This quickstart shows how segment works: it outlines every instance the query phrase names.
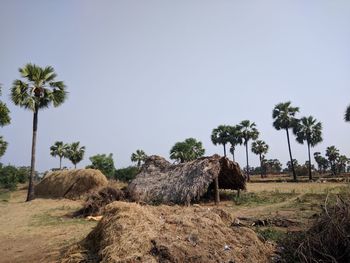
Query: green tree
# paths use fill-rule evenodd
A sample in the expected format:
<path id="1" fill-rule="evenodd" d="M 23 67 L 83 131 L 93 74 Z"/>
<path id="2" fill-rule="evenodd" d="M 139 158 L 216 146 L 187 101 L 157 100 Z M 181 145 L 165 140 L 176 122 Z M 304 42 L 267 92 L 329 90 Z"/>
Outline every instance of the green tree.
<path id="1" fill-rule="evenodd" d="M 344 118 L 346 122 L 350 122 L 350 105 L 349 105 L 346 110 Z"/>
<path id="2" fill-rule="evenodd" d="M 60 81 L 55 80 L 57 76 L 53 68 L 50 66 L 43 68 L 33 64 L 26 64 L 24 67 L 19 69 L 19 71 L 23 80 L 18 79 L 14 81 L 11 90 L 11 98 L 14 104 L 29 110 L 33 112 L 33 133 L 32 140 L 31 163 L 31 171 L 28 190 L 27 201 L 34 199 L 34 195 L 33 178 L 35 174 L 36 143 L 39 109 L 48 108 L 52 103 L 54 107 L 57 107 L 64 103 L 67 96 L 64 83 Z"/>
<path id="3" fill-rule="evenodd" d="M 56 141 L 50 148 L 50 152 L 51 156 L 55 157 L 58 156 L 59 158 L 59 169 L 63 168 L 62 167 L 62 158 L 66 158 L 68 153 L 68 148 L 69 148 L 68 144 L 65 144 L 61 141 Z"/>
<path id="4" fill-rule="evenodd" d="M 256 128 L 256 124 L 253 122 L 248 121 L 250 120 L 243 120 L 239 125 L 241 133 L 241 138 L 242 136 L 243 143 L 246 149 L 246 165 L 247 177 L 248 181 L 250 181 L 249 166 L 248 147 L 249 141 L 251 140 L 255 140 L 258 138 L 259 134 L 258 130 Z"/>
<path id="5" fill-rule="evenodd" d="M 294 181 L 297 181 L 297 179 L 294 167 L 292 160 L 293 160 L 290 142 L 289 131 L 289 129 L 294 128 L 298 123 L 298 119 L 295 118 L 296 113 L 300 111 L 298 107 L 293 107 L 291 106 L 291 102 L 286 102 L 284 103 L 280 103 L 275 106 L 273 110 L 272 116 L 274 120 L 273 125 L 276 130 L 282 130 L 282 129 L 286 131 L 288 146 L 290 159 L 291 161 L 293 177 Z"/>
<path id="6" fill-rule="evenodd" d="M 205 152 L 205 150 L 202 145 L 202 142 L 195 140 L 197 139 L 191 138 L 187 138 L 189 139 L 186 139 L 182 142 L 178 142 L 171 148 L 170 153 L 170 159 L 175 160 L 181 163 L 191 161 L 203 156 Z"/>
<path id="7" fill-rule="evenodd" d="M 340 157 L 339 150 L 334 146 L 329 146 L 331 147 L 327 147 L 326 151 L 326 155 L 330 164 L 330 166 L 333 174 L 334 176 L 337 172 L 336 166 L 339 155 Z"/>
<path id="8" fill-rule="evenodd" d="M 292 171 L 292 169 L 297 168 L 299 165 L 298 161 L 295 159 L 294 158 L 292 164 L 291 161 L 288 161 L 286 164 L 288 171 Z"/>
<path id="9" fill-rule="evenodd" d="M 230 147 L 230 153 L 232 154 L 233 160 L 234 162 L 235 160 L 235 150 L 237 145 L 241 145 L 243 143 L 241 131 L 241 127 L 238 125 L 234 126 L 229 126 L 229 142 L 231 146 Z"/>
<path id="10" fill-rule="evenodd" d="M 306 142 L 308 149 L 309 166 L 308 169 L 309 176 L 309 180 L 312 180 L 312 174 L 311 170 L 312 170 L 310 147 L 314 147 L 315 146 L 323 140 L 322 137 L 322 126 L 321 122 L 317 122 L 317 120 L 311 116 L 307 117 L 305 117 L 301 118 L 297 125 L 294 128 L 294 132 L 296 136 L 296 140 L 301 144 L 305 144 L 303 143 Z"/>
<path id="11" fill-rule="evenodd" d="M 0 136 L 0 157 L 1 157 L 5 154 L 8 144 L 3 138 L 3 136 Z"/>
<path id="12" fill-rule="evenodd" d="M 112 153 L 108 154 L 110 155 L 103 154 L 99 154 L 92 156 L 89 158 L 92 164 L 87 166 L 86 168 L 98 169 L 99 170 L 107 177 L 109 178 L 113 178 L 115 174 L 115 169 L 114 162 Z"/>
<path id="13" fill-rule="evenodd" d="M 258 140 L 252 143 L 252 147 L 251 149 L 254 154 L 259 155 L 260 165 L 261 178 L 263 178 L 263 173 L 264 171 L 263 166 L 264 156 L 267 154 L 269 147 L 265 142 L 261 140 Z"/>
<path id="14" fill-rule="evenodd" d="M 340 173 L 345 173 L 346 171 L 346 167 L 349 161 L 349 159 L 344 155 L 340 155 L 337 160 L 337 165 L 339 174 Z"/>
<path id="15" fill-rule="evenodd" d="M 132 153 L 131 157 L 131 161 L 137 163 L 137 167 L 140 168 L 142 163 L 147 159 L 147 157 L 146 153 L 142 150 L 138 149 L 135 153 Z"/>
<path id="16" fill-rule="evenodd" d="M 74 142 L 68 146 L 67 153 L 67 157 L 73 164 L 76 169 L 77 162 L 78 163 L 82 160 L 83 160 L 85 152 L 85 146 L 81 146 L 80 148 L 80 142 Z"/>
<path id="17" fill-rule="evenodd" d="M 230 139 L 230 126 L 224 125 L 219 125 L 217 128 L 213 129 L 211 136 L 212 143 L 215 145 L 223 145 L 224 151 L 224 155 L 226 158 L 226 144 L 229 143 Z"/>
<path id="18" fill-rule="evenodd" d="M 314 154 L 314 158 L 318 166 L 318 169 L 320 173 L 325 173 L 328 167 L 329 167 L 329 163 L 327 159 L 325 157 L 321 156 L 321 153 L 319 152 L 315 152 Z"/>

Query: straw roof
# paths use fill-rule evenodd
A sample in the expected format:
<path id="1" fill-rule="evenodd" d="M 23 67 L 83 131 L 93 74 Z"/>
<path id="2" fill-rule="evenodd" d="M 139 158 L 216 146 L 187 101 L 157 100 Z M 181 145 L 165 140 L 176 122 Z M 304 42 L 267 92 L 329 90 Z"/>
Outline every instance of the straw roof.
<path id="1" fill-rule="evenodd" d="M 148 203 L 174 203 L 179 204 L 184 203 L 188 204 L 192 201 L 197 201 L 212 188 L 214 179 L 218 177 L 219 185 L 219 189 L 230 189 L 234 190 L 245 189 L 245 179 L 238 164 L 218 155 L 200 158 L 194 161 L 175 165 L 170 163 L 160 156 L 151 156 L 147 159 L 140 172 L 132 182 L 128 185 L 128 190 L 131 200 L 136 201 L 140 201 Z"/>

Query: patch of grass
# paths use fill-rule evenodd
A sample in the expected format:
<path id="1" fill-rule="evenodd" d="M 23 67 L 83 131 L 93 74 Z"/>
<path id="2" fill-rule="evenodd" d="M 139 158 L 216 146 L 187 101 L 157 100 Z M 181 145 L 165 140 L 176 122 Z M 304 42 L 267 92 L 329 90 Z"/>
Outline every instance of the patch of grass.
<path id="1" fill-rule="evenodd" d="M 11 197 L 11 192 L 7 190 L 1 189 L 0 190 L 0 202 L 8 202 Z"/>
<path id="2" fill-rule="evenodd" d="M 261 229 L 258 228 L 255 230 L 257 234 L 261 236 L 264 240 L 276 242 L 277 243 L 281 241 L 286 235 L 286 233 L 282 231 L 272 227 L 267 228 Z"/>
<path id="3" fill-rule="evenodd" d="M 296 196 L 298 195 L 294 192 L 286 193 L 282 193 L 278 191 L 269 192 L 265 191 L 259 193 L 249 192 L 245 192 L 241 193 L 240 197 L 234 196 L 233 195 L 233 200 L 236 205 L 253 206 L 272 204 L 283 202 L 287 200 Z"/>
<path id="4" fill-rule="evenodd" d="M 56 216 L 52 215 L 48 212 L 43 213 L 39 214 L 33 216 L 32 219 L 31 226 L 41 227 L 42 226 L 53 226 L 62 225 L 81 224 L 92 224 L 93 222 L 80 218 L 72 218 Z"/>

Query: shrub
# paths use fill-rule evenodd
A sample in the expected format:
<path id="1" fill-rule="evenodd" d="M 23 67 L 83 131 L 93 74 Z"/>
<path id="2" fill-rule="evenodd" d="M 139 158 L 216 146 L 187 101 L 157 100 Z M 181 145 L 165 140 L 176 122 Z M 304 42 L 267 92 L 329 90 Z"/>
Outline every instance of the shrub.
<path id="1" fill-rule="evenodd" d="M 15 190 L 17 186 L 18 180 L 17 173 L 18 171 L 16 167 L 9 165 L 8 166 L 2 167 L 0 171 L 0 185 L 4 188 L 11 190 Z"/>
<path id="2" fill-rule="evenodd" d="M 85 168 L 99 169 L 107 178 L 112 178 L 115 174 L 115 168 L 112 154 L 109 154 L 108 156 L 105 154 L 98 154 L 93 156 L 92 155 L 89 159 L 93 163 Z"/>
<path id="3" fill-rule="evenodd" d="M 130 166 L 125 168 L 119 169 L 118 168 L 115 172 L 115 179 L 126 182 L 133 180 L 136 176 L 138 174 L 139 170 L 137 167 L 133 166 Z"/>

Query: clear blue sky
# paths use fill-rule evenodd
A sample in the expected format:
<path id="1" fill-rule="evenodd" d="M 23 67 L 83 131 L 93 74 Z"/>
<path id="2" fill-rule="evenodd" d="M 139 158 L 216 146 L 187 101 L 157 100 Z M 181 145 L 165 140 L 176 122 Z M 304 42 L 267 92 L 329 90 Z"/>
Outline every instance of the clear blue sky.
<path id="1" fill-rule="evenodd" d="M 69 98 L 63 106 L 39 112 L 39 124 L 37 158 L 37 166 L 40 171 L 58 166 L 58 160 L 49 156 L 49 146 L 56 140 L 70 142 L 79 140 L 87 149 L 85 160 L 77 166 L 87 166 L 89 156 L 99 153 L 113 153 L 116 164 L 119 168 L 130 164 L 130 154 L 139 148 L 150 154 L 156 154 L 168 157 L 169 150 L 174 143 L 189 137 L 195 137 L 203 142 L 207 155 L 222 153 L 222 147 L 213 146 L 210 140 L 211 130 L 219 124 L 234 125 L 244 119 L 255 121 L 263 139 L 271 146 L 267 158 L 278 158 L 285 164 L 288 159 L 287 143 L 284 132 L 273 130 L 271 112 L 276 103 L 290 100 L 302 110 L 299 116 L 312 115 L 322 122 L 324 127 L 324 142 L 313 150 L 323 152 L 328 145 L 336 145 L 342 153 L 350 156 L 350 144 L 349 139 L 350 125 L 343 121 L 344 110 L 350 102 L 350 1 L 324 0 L 306 1 L 300 0 L 280 1 L 241 0 L 233 1 L 208 0 L 146 1 L 94 1 L 0 0 L 0 83 L 4 85 L 3 98 L 11 109 L 12 124 L 1 129 L 1 133 L 9 143 L 9 148 L 1 162 L 19 165 L 30 165 L 32 113 L 13 105 L 9 100 L 9 89 L 13 80 L 19 77 L 18 68 L 29 62 L 43 66 L 52 65 L 58 73 L 58 79 L 64 80 L 69 90 Z M 303 164 L 307 156 L 306 146 L 298 145 L 293 139 L 292 144 L 293 154 Z M 236 155 L 240 164 L 244 166 L 244 148 L 239 146 Z M 252 165 L 258 165 L 258 157 L 250 154 Z M 65 165 L 72 166 L 66 160 Z"/>

